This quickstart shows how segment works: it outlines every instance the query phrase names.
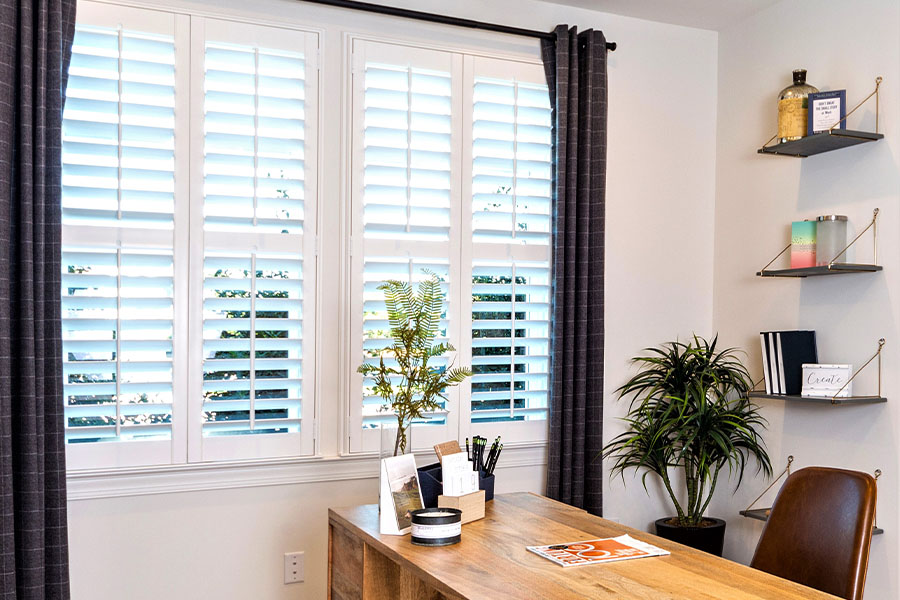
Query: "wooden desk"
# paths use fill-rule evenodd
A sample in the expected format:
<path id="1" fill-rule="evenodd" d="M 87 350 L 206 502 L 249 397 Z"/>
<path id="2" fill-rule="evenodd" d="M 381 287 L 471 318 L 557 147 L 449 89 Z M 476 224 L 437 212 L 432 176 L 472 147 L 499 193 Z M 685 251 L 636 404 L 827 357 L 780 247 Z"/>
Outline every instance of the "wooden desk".
<path id="1" fill-rule="evenodd" d="M 485 519 L 464 525 L 460 544 L 439 548 L 412 546 L 409 536 L 381 536 L 378 532 L 378 505 L 329 510 L 329 598 L 333 600 L 430 600 L 458 599 L 473 600 L 539 599 L 742 600 L 835 600 L 835 597 L 586 513 L 577 509 L 534 494 L 518 493 L 497 496 L 488 504 Z M 526 550 L 526 546 L 617 536 L 624 533 L 669 550 L 672 555 L 590 566 L 563 568 Z"/>

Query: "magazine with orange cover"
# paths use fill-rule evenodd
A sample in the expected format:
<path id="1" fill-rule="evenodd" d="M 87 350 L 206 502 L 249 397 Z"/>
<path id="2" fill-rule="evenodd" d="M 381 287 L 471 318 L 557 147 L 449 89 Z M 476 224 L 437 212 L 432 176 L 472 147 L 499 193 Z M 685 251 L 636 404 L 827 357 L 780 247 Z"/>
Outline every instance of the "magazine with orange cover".
<path id="1" fill-rule="evenodd" d="M 540 546 L 528 546 L 527 549 L 564 567 L 586 565 L 656 556 L 669 555 L 668 551 L 635 539 L 626 534 L 618 537 Z"/>

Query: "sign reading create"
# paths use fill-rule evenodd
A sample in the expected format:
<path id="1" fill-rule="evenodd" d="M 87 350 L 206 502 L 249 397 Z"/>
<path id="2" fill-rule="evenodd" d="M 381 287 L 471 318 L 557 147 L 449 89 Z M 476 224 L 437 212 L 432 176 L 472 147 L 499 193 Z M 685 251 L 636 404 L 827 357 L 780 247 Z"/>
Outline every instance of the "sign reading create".
<path id="1" fill-rule="evenodd" d="M 848 397 L 852 395 L 852 383 L 848 383 L 852 375 L 852 365 L 846 364 L 802 364 L 803 381 L 801 395 L 807 397 Z"/>

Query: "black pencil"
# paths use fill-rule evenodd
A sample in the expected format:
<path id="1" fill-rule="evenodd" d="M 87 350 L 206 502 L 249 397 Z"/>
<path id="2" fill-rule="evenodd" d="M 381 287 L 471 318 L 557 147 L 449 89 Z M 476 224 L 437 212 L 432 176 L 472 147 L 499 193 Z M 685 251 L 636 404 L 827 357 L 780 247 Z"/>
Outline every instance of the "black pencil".
<path id="1" fill-rule="evenodd" d="M 481 456 L 480 452 L 481 450 L 480 437 L 476 436 L 474 439 L 474 446 L 475 450 L 474 452 L 475 460 L 475 464 L 474 466 L 476 471 L 481 471 Z"/>
<path id="2" fill-rule="evenodd" d="M 497 436 L 490 449 L 487 461 L 486 460 L 488 468 L 493 461 L 496 453 L 498 449 L 500 443 L 499 441 L 501 436 Z"/>
<path id="3" fill-rule="evenodd" d="M 501 451 L 502 451 L 503 446 L 502 442 L 498 448 L 496 453 L 495 453 L 488 470 L 488 475 L 493 474 L 495 468 Z"/>
<path id="4" fill-rule="evenodd" d="M 485 471 L 484 456 L 484 451 L 486 444 L 486 438 L 480 437 L 478 439 L 479 444 L 478 449 L 478 471 Z"/>

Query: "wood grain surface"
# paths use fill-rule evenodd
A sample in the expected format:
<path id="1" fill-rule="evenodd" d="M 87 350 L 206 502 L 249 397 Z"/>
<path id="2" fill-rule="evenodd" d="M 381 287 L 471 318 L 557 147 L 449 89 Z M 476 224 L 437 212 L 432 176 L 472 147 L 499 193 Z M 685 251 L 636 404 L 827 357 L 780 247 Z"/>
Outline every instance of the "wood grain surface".
<path id="1" fill-rule="evenodd" d="M 381 536 L 378 532 L 378 506 L 369 505 L 329 510 L 331 546 L 329 570 L 329 597 L 351 600 L 390 599 L 396 600 L 441 599 L 487 600 L 526 599 L 572 599 L 577 598 L 633 600 L 835 600 L 836 597 L 788 581 L 589 514 L 584 511 L 531 493 L 497 495 L 487 506 L 485 518 L 463 526 L 461 543 L 452 546 L 437 548 L 412 546 L 409 536 Z M 669 550 L 672 555 L 588 566 L 564 568 L 526 550 L 526 546 L 568 542 L 626 534 Z"/>

